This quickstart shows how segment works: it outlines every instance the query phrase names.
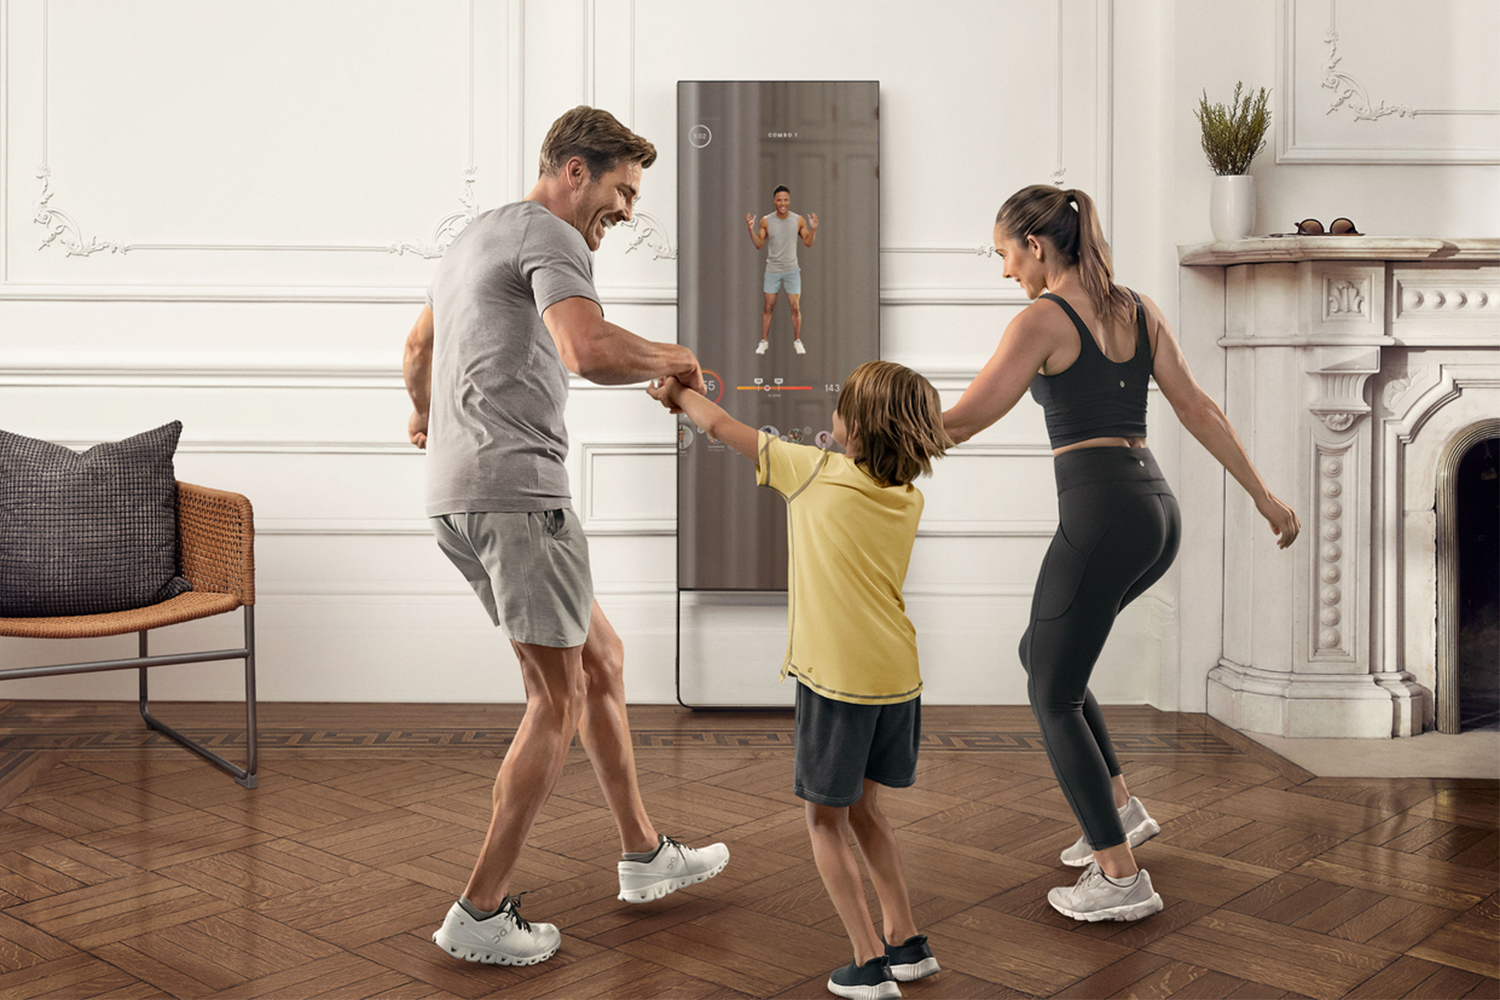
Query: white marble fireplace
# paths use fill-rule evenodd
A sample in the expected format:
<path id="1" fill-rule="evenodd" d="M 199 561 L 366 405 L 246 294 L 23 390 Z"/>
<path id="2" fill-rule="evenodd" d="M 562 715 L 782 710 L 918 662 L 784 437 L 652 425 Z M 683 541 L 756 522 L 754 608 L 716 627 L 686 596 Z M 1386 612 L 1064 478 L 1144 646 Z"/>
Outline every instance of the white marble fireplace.
<path id="1" fill-rule="evenodd" d="M 1208 713 L 1238 729 L 1290 737 L 1387 737 L 1413 735 L 1432 728 L 1457 732 L 1457 586 L 1451 477 L 1464 450 L 1480 439 L 1500 435 L 1500 239 L 1445 240 L 1362 237 L 1300 237 L 1217 242 L 1178 248 L 1182 267 L 1221 269 L 1223 282 L 1184 283 L 1185 295 L 1200 287 L 1222 288 L 1223 309 L 1199 302 L 1183 338 L 1215 337 L 1225 353 L 1225 409 L 1260 467 L 1279 470 L 1271 488 L 1298 510 L 1304 533 L 1288 553 L 1266 543 L 1266 527 L 1242 491 L 1226 488 L 1224 500 L 1222 655 L 1208 675 Z M 1222 326 L 1202 330 L 1204 319 L 1222 311 Z"/>

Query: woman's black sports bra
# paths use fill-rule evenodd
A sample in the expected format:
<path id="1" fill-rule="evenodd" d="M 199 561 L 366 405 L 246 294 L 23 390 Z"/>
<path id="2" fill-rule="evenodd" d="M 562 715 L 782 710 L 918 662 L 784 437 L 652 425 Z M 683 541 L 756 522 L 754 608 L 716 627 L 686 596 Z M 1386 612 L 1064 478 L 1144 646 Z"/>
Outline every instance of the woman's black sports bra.
<path id="1" fill-rule="evenodd" d="M 1058 303 L 1071 319 L 1081 340 L 1079 358 L 1063 372 L 1052 376 L 1038 374 L 1031 382 L 1031 395 L 1043 408 L 1052 449 L 1099 437 L 1145 438 L 1146 432 L 1147 389 L 1152 370 L 1152 359 L 1144 309 L 1139 296 L 1131 291 L 1136 307 L 1137 343 L 1131 359 L 1117 364 L 1105 356 L 1081 318 L 1063 298 L 1049 292 L 1040 296 Z"/>

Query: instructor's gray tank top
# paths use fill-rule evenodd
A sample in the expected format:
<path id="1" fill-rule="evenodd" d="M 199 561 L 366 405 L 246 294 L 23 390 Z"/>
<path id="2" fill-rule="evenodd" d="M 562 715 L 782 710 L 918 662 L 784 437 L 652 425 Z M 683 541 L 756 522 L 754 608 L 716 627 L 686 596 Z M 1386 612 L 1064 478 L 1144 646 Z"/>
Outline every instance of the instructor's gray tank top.
<path id="1" fill-rule="evenodd" d="M 766 245 L 768 249 L 766 273 L 780 273 L 796 270 L 798 266 L 796 245 L 798 237 L 798 215 L 789 211 L 787 217 L 783 220 L 773 213 L 765 217 L 767 228 Z"/>

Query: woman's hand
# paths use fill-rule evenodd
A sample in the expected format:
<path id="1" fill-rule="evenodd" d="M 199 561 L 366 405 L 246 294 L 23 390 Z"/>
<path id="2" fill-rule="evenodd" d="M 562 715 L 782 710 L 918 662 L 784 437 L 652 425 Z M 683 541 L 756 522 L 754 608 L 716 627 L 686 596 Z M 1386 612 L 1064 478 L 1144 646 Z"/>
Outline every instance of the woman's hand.
<path id="1" fill-rule="evenodd" d="M 1300 522 L 1294 510 L 1284 502 L 1267 491 L 1262 499 L 1256 501 L 1257 510 L 1269 522 L 1272 529 L 1279 537 L 1278 547 L 1284 549 L 1292 544 L 1300 532 Z"/>

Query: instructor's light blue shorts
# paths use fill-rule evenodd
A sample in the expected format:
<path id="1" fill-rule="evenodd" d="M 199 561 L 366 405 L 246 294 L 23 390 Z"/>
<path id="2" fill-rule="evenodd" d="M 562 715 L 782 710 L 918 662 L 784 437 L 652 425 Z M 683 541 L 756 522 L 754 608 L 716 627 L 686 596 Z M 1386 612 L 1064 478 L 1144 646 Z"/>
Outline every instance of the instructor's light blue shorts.
<path id="1" fill-rule="evenodd" d="M 788 294 L 801 294 L 800 268 L 784 272 L 767 272 L 764 277 L 763 290 L 764 294 L 774 294 L 783 287 Z"/>

